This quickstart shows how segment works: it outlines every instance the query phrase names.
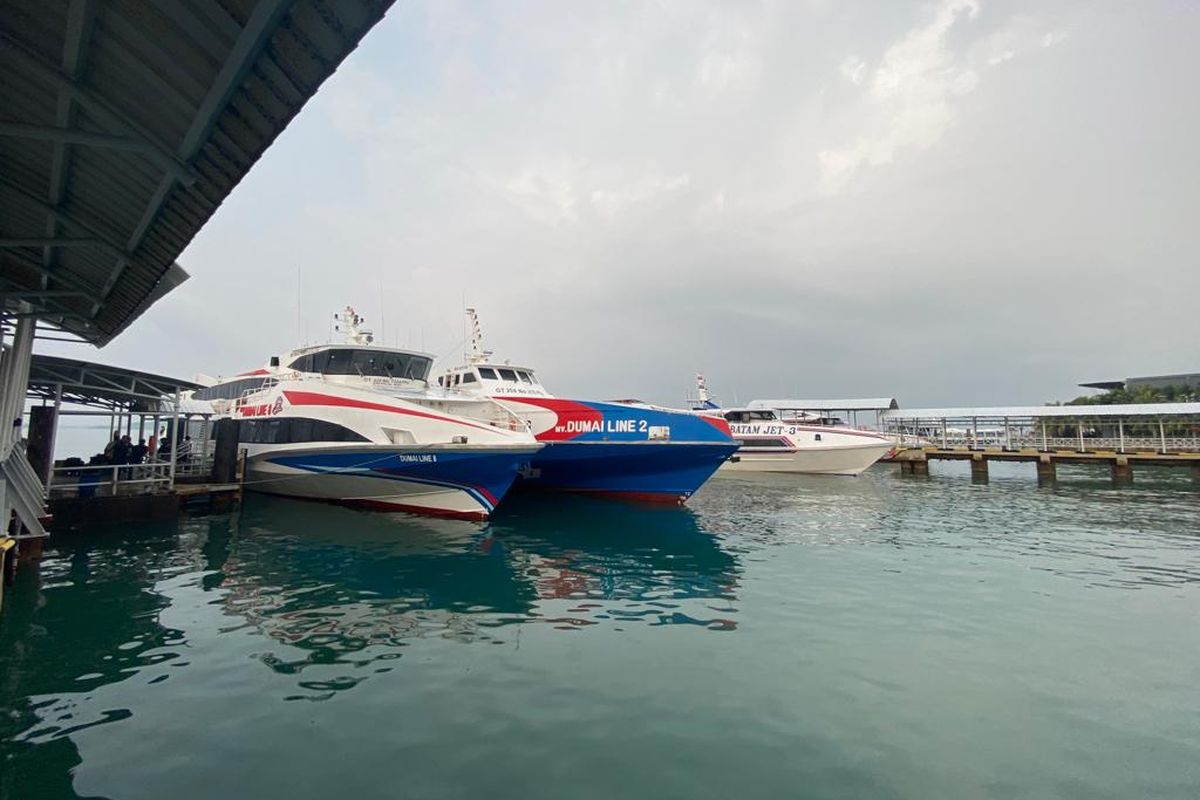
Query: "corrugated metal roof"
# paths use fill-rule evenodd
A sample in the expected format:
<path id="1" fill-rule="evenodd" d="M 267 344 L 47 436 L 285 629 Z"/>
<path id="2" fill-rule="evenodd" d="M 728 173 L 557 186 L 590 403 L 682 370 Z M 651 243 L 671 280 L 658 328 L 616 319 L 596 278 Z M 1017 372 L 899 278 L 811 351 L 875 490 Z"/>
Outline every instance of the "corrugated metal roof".
<path id="1" fill-rule="evenodd" d="M 786 410 L 821 411 L 865 411 L 895 409 L 899 407 L 895 398 L 885 397 L 882 398 L 832 399 L 828 400 L 776 399 L 755 400 L 750 403 L 748 407 Z"/>
<path id="2" fill-rule="evenodd" d="M 998 419 L 1009 418 L 1104 418 L 1157 417 L 1187 415 L 1200 416 L 1200 403 L 1162 403 L 1156 404 L 1091 405 L 1055 406 L 952 408 L 909 409 L 886 411 L 882 416 L 882 420 Z"/>
<path id="3" fill-rule="evenodd" d="M 174 260 L 287 124 L 391 5 L 393 0 L 175 0 L 152 3 L 141 0 L 0 0 L 0 294 L 9 312 L 31 303 L 35 314 L 102 346 L 161 296 L 188 277 Z"/>
<path id="4" fill-rule="evenodd" d="M 54 401 L 61 387 L 63 402 L 114 408 L 157 409 L 164 401 L 174 402 L 175 392 L 200 388 L 193 382 L 150 373 L 79 360 L 34 353 L 31 360 L 29 379 L 28 397 Z"/>

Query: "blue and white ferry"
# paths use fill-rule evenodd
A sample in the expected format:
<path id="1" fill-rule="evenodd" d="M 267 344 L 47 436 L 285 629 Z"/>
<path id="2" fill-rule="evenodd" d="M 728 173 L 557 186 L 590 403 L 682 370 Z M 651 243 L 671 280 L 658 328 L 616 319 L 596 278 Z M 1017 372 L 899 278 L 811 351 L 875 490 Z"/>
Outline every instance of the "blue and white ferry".
<path id="1" fill-rule="evenodd" d="M 530 468 L 522 474 L 522 486 L 577 492 L 654 502 L 683 503 L 735 452 L 739 444 L 731 437 L 728 422 L 718 414 L 704 415 L 631 401 L 603 402 L 566 399 L 551 395 L 531 368 L 494 360 L 490 351 L 483 349 L 481 329 L 475 309 L 467 309 L 471 330 L 470 350 L 464 364 L 447 370 L 436 379 L 442 397 L 490 398 L 520 419 L 545 447 L 532 457 Z"/>

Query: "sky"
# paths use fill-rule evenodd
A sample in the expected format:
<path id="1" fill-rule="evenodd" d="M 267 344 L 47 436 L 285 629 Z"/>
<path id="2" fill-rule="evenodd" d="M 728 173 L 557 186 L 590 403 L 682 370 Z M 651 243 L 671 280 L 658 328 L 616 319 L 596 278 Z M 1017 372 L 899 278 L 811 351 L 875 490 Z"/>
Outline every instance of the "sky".
<path id="1" fill-rule="evenodd" d="M 450 366 L 462 356 L 464 303 L 479 308 L 488 347 L 500 357 L 534 367 L 554 394 L 593 399 L 632 397 L 678 405 L 702 371 L 720 400 L 895 396 L 903 407 L 1032 404 L 1076 396 L 1081 381 L 1200 370 L 1200 112 L 1195 81 L 1200 72 L 1200 3 L 958 0 L 924 3 L 781 0 L 777 2 L 399 1 L 285 131 L 178 260 L 192 277 L 98 353 L 83 345 L 48 345 L 43 350 L 179 376 L 230 374 L 262 365 L 272 353 L 329 339 L 331 315 L 349 303 L 375 328 L 378 342 L 428 351 Z"/>

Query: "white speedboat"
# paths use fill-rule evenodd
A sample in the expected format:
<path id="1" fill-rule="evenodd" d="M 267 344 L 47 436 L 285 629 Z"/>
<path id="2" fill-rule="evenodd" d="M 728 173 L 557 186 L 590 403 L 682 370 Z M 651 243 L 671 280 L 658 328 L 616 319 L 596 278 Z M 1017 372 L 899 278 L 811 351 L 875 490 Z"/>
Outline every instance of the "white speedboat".
<path id="1" fill-rule="evenodd" d="M 839 475 L 858 475 L 894 448 L 895 444 L 890 438 L 874 432 L 849 427 L 843 424 L 825 424 L 823 419 L 793 415 L 785 419 L 778 410 L 755 407 L 722 409 L 708 393 L 702 376 L 698 376 L 697 411 L 719 412 L 729 424 L 731 434 L 742 446 L 720 469 L 730 471 L 785 472 Z"/>
<path id="2" fill-rule="evenodd" d="M 423 354 L 372 346 L 361 338 L 344 344 L 306 347 L 270 359 L 269 365 L 193 392 L 191 402 L 207 402 L 215 413 L 240 420 L 240 446 L 246 450 L 246 489 L 265 493 L 330 501 L 374 508 L 470 519 L 486 519 L 541 446 L 518 419 L 487 398 L 420 403 L 398 396 L 404 389 L 423 389 L 433 358 Z"/>

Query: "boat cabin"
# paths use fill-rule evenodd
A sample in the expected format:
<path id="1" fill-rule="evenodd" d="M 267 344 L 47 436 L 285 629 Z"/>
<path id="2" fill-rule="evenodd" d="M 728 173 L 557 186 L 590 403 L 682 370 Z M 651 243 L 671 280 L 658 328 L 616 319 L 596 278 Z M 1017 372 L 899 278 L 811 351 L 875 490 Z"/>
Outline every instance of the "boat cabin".
<path id="1" fill-rule="evenodd" d="M 330 381 L 352 385 L 363 384 L 379 388 L 406 389 L 424 389 L 433 363 L 433 356 L 423 353 L 370 346 L 318 345 L 292 351 L 281 356 L 272 357 L 268 367 L 221 380 L 192 394 L 192 398 L 198 400 L 236 400 L 277 380 L 295 377 L 294 373 L 321 376 Z"/>
<path id="2" fill-rule="evenodd" d="M 432 356 L 414 352 L 377 347 L 360 347 L 322 345 L 291 352 L 288 356 L 288 363 L 280 365 L 282 369 L 326 376 L 347 376 L 423 382 L 427 380 L 433 361 Z"/>
<path id="3" fill-rule="evenodd" d="M 520 395 L 549 396 L 549 392 L 543 387 L 532 369 L 505 364 L 468 364 L 448 370 L 437 378 L 437 385 L 445 389 L 474 393 L 491 396 L 498 395 Z"/>

